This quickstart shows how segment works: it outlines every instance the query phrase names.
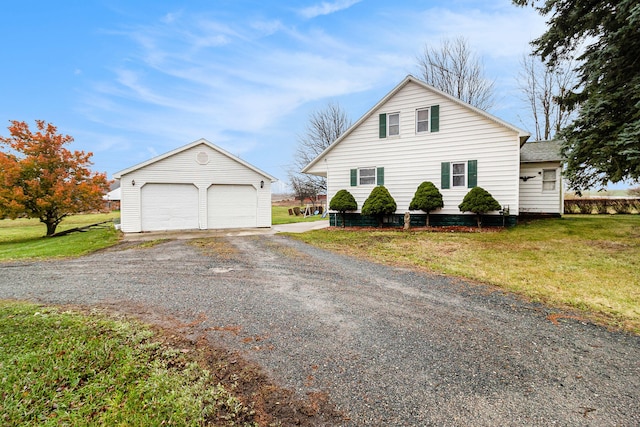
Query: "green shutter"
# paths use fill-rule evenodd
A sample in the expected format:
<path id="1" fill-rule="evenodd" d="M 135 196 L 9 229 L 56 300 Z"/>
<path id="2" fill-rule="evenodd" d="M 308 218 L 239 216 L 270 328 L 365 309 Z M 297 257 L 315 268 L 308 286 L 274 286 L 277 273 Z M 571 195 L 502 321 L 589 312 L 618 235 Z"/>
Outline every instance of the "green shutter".
<path id="1" fill-rule="evenodd" d="M 357 186 L 358 170 L 356 169 L 351 169 L 350 172 L 350 185 L 353 186 Z"/>
<path id="2" fill-rule="evenodd" d="M 386 114 L 380 114 L 379 117 L 379 138 L 386 138 L 387 131 L 386 130 Z"/>
<path id="3" fill-rule="evenodd" d="M 384 167 L 378 167 L 376 173 L 377 171 L 377 185 L 384 185 Z"/>
<path id="4" fill-rule="evenodd" d="M 450 163 L 448 162 L 442 162 L 441 165 L 441 189 L 449 189 L 450 187 Z"/>
<path id="5" fill-rule="evenodd" d="M 431 106 L 431 132 L 438 132 L 439 130 L 439 105 L 433 105 L 435 106 Z"/>
<path id="6" fill-rule="evenodd" d="M 477 160 L 469 160 L 468 163 L 468 188 L 473 188 L 477 186 Z"/>

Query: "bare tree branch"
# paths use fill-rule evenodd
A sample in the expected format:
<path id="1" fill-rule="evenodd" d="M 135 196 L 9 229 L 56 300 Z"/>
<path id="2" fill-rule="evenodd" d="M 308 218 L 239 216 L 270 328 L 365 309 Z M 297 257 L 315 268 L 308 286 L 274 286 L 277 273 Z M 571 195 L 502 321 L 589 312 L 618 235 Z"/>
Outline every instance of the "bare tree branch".
<path id="1" fill-rule="evenodd" d="M 543 64 L 539 58 L 531 55 L 524 55 L 521 61 L 521 70 L 518 77 L 519 86 L 523 93 L 532 119 L 536 140 L 550 140 L 570 121 L 573 113 L 558 102 L 568 90 L 574 86 L 576 77 L 572 62 L 568 60 L 558 61 L 553 68 L 549 68 Z"/>
<path id="2" fill-rule="evenodd" d="M 314 112 L 310 116 L 304 135 L 298 137 L 298 145 L 295 152 L 293 162 L 288 173 L 290 184 L 298 197 L 309 197 L 314 198 L 320 193 L 326 190 L 326 179 L 322 177 L 299 173 L 302 169 L 326 149 L 332 143 L 342 135 L 351 125 L 351 121 L 338 103 L 329 102 L 325 108 Z"/>
<path id="3" fill-rule="evenodd" d="M 418 57 L 418 66 L 423 80 L 429 84 L 478 108 L 488 110 L 493 106 L 494 98 L 494 82 L 484 77 L 484 68 L 478 57 L 471 52 L 467 40 L 461 36 L 455 39 L 445 39 L 438 48 L 426 44 L 422 55 Z"/>

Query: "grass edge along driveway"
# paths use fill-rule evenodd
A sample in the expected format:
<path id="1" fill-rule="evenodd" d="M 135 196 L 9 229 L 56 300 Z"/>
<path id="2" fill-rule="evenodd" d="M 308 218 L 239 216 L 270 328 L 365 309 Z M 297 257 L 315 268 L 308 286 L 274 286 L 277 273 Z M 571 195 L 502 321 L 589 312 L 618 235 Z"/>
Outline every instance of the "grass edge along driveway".
<path id="1" fill-rule="evenodd" d="M 515 227 L 495 232 L 465 233 L 435 232 L 423 229 L 406 232 L 395 229 L 347 229 L 333 228 L 290 236 L 322 248 L 395 266 L 413 268 L 480 281 L 554 307 L 577 310 L 585 317 L 594 322 L 640 334 L 640 219 L 640 215 L 569 215 L 562 218 L 524 222 Z"/>

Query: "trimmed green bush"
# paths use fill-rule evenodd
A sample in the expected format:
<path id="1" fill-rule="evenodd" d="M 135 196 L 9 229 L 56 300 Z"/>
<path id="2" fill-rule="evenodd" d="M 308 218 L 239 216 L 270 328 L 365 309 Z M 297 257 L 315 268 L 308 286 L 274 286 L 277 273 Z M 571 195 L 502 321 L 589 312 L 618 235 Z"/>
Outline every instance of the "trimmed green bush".
<path id="1" fill-rule="evenodd" d="M 377 186 L 372 191 L 369 196 L 365 201 L 362 207 L 362 214 L 377 217 L 379 226 L 382 226 L 384 215 L 389 215 L 395 213 L 397 206 L 395 201 L 388 191 L 384 186 Z"/>
<path id="2" fill-rule="evenodd" d="M 425 181 L 419 185 L 413 198 L 409 206 L 409 210 L 421 210 L 426 212 L 426 226 L 429 226 L 429 213 L 434 210 L 444 207 L 443 197 L 436 186 L 431 182 Z"/>
<path id="3" fill-rule="evenodd" d="M 472 212 L 476 214 L 478 227 L 479 229 L 481 226 L 481 214 L 492 211 L 496 211 L 502 208 L 498 201 L 497 202 L 489 192 L 480 187 L 474 187 L 466 194 L 462 202 L 459 206 L 460 212 Z"/>
<path id="4" fill-rule="evenodd" d="M 337 192 L 332 198 L 330 202 L 329 208 L 336 211 L 340 212 L 342 217 L 342 227 L 346 226 L 345 225 L 345 213 L 348 211 L 353 211 L 357 210 L 357 203 L 355 199 L 351 193 L 346 190 L 342 189 Z"/>

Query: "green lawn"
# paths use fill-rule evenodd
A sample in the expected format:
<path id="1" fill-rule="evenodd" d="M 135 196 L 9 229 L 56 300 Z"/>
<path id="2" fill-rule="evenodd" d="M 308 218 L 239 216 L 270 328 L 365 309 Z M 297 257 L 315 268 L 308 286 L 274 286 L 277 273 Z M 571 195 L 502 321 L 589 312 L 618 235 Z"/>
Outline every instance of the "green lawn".
<path id="1" fill-rule="evenodd" d="M 6 219 L 0 221 L 0 261 L 10 261 L 30 259 L 39 259 L 80 256 L 117 243 L 120 235 L 113 226 L 101 229 L 92 229 L 88 231 L 79 233 L 78 232 L 58 237 L 45 237 L 47 227 L 36 219 L 18 219 L 14 220 Z M 105 214 L 91 214 L 77 215 L 65 218 L 56 231 L 62 231 L 73 228 L 119 218 L 119 211 Z"/>
<path id="2" fill-rule="evenodd" d="M 90 425 L 121 426 L 171 425 L 188 426 L 215 425 L 258 425 L 244 421 L 253 419 L 253 413 L 227 388 L 216 377 L 189 358 L 190 353 L 161 344 L 147 326 L 96 315 L 87 316 L 31 304 L 0 301 L 0 424 L 28 426 Z"/>
<path id="3" fill-rule="evenodd" d="M 323 219 L 321 215 L 316 215 L 310 216 L 306 218 L 302 215 L 297 216 L 295 215 L 289 215 L 288 209 L 293 209 L 294 205 L 289 207 L 277 206 L 272 206 L 272 224 L 275 225 L 292 223 L 303 222 L 307 222 L 323 220 L 328 220 L 328 216 Z M 301 209 L 304 211 L 304 208 Z"/>
<path id="4" fill-rule="evenodd" d="M 495 285 L 534 300 L 558 307 L 577 309 L 590 319 L 640 333 L 640 215 L 569 215 L 561 219 L 532 221 L 498 232 L 468 233 L 447 233 L 424 231 L 403 232 L 398 230 L 344 230 L 337 228 L 316 231 L 291 236 L 321 247 L 389 264 L 415 268 L 468 278 Z"/>

